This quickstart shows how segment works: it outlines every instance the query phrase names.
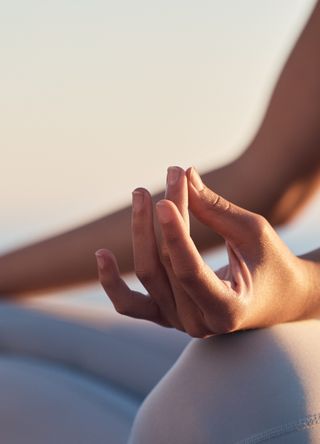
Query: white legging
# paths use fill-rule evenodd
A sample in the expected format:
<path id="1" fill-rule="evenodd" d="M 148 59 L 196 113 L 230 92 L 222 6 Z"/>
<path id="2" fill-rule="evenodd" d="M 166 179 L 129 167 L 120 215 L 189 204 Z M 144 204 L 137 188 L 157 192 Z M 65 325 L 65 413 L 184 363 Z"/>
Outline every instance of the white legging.
<path id="1" fill-rule="evenodd" d="M 253 444 L 262 443 L 291 444 L 320 443 L 320 321 L 313 320 L 275 326 L 269 329 L 255 330 L 201 340 L 192 340 L 176 363 L 151 392 L 145 400 L 138 413 L 131 433 L 130 444 Z"/>
<path id="2" fill-rule="evenodd" d="M 273 444 L 288 443 L 293 444 L 320 443 L 320 351 L 320 320 L 279 325 L 269 329 L 251 331 L 189 342 L 188 337 L 179 332 L 123 317 L 112 312 L 84 309 L 67 314 L 66 307 L 51 314 L 2 303 L 0 307 L 0 392 L 0 441 L 5 443 L 80 442 L 101 443 L 118 444 L 126 442 L 138 405 L 146 397 L 137 415 L 131 434 L 130 444 L 247 444 L 267 442 Z M 65 364 L 75 372 L 67 385 Z M 73 390 L 81 376 L 86 390 Z M 89 393 L 88 384 L 96 386 L 92 396 L 83 396 Z M 27 418 L 14 428 L 15 418 Z M 72 411 L 72 417 L 64 415 L 67 408 Z M 11 440 L 13 430 L 19 439 Z"/>

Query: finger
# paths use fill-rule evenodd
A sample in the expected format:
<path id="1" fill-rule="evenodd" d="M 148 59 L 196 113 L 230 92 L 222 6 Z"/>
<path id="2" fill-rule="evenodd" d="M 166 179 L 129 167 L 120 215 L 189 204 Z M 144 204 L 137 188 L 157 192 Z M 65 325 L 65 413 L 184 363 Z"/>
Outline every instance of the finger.
<path id="1" fill-rule="evenodd" d="M 173 270 L 178 280 L 182 286 L 191 297 L 195 304 L 205 313 L 209 311 L 215 314 L 226 312 L 233 301 L 230 297 L 232 293 L 232 289 L 228 288 L 204 262 L 202 258 L 189 235 L 186 231 L 182 218 L 174 204 L 169 201 L 163 200 L 157 204 L 157 212 L 162 232 L 167 245 Z"/>
<path id="2" fill-rule="evenodd" d="M 140 188 L 133 192 L 132 230 L 133 247 L 135 270 L 136 275 L 146 289 L 157 304 L 162 314 L 171 324 L 177 328 L 182 329 L 177 313 L 175 300 L 173 296 L 171 287 L 165 270 L 160 260 L 154 231 L 152 199 L 147 190 Z"/>
<path id="3" fill-rule="evenodd" d="M 163 239 L 162 254 L 169 279 L 172 287 L 179 318 L 185 329 L 192 337 L 203 337 L 204 333 L 202 328 L 203 320 L 198 308 L 194 303 L 189 295 L 185 291 L 177 280 L 172 269 L 167 247 L 165 242 Z M 185 224 L 186 231 L 190 232 L 190 228 L 188 205 L 188 189 L 187 180 L 185 172 L 182 168 L 175 166 L 168 168 L 167 175 L 167 181 L 165 198 L 173 202 L 177 208 L 181 215 Z"/>
<path id="4" fill-rule="evenodd" d="M 176 206 L 180 212 L 186 225 L 189 231 L 189 223 L 188 200 L 188 186 L 186 177 L 185 172 L 182 168 L 175 166 L 168 168 L 167 175 L 166 191 L 165 195 L 165 199 L 170 200 L 175 203 Z"/>
<path id="5" fill-rule="evenodd" d="M 165 199 L 172 201 L 178 209 L 186 225 L 188 232 L 189 230 L 189 224 L 188 201 L 188 186 L 185 171 L 181 168 L 177 166 L 168 167 L 167 174 Z M 171 270 L 169 258 L 166 246 L 162 237 L 161 240 L 161 251 L 165 266 L 169 275 Z"/>
<path id="6" fill-rule="evenodd" d="M 236 245 L 241 245 L 244 243 L 248 246 L 252 238 L 256 244 L 256 238 L 252 235 L 257 233 L 261 224 L 258 221 L 263 218 L 256 214 L 235 205 L 214 192 L 204 185 L 199 175 L 194 168 L 190 168 L 187 172 L 189 195 L 189 207 L 193 214 L 202 222 L 207 225 L 223 237 L 231 241 Z"/>
<path id="7" fill-rule="evenodd" d="M 169 326 L 168 322 L 163 318 L 159 309 L 159 308 L 153 299 L 138 292 L 132 291 L 121 278 L 119 272 L 116 260 L 111 252 L 107 250 L 97 250 L 96 255 L 98 268 L 99 280 L 114 306 L 117 312 L 124 315 L 139 319 L 143 319 L 158 323 L 159 324 Z"/>

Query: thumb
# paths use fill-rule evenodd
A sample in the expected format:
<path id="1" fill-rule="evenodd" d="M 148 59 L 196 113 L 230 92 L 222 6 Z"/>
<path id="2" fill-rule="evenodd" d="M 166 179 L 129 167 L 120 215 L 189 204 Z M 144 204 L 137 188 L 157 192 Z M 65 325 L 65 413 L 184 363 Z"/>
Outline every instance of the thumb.
<path id="1" fill-rule="evenodd" d="M 194 216 L 202 222 L 207 225 L 224 238 L 231 241 L 235 244 L 250 244 L 256 241 L 256 236 L 257 232 L 264 223 L 261 221 L 265 219 L 257 214 L 244 209 L 230 202 L 205 186 L 196 170 L 190 167 L 187 171 L 189 198 L 189 207 Z"/>

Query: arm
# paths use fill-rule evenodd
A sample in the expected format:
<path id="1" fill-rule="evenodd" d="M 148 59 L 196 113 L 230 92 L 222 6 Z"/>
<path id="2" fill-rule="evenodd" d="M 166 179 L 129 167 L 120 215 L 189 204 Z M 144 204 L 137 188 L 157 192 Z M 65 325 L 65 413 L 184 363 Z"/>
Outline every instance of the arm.
<path id="1" fill-rule="evenodd" d="M 242 156 L 234 162 L 222 168 L 209 172 L 203 176 L 207 185 L 240 206 L 264 215 L 274 224 L 285 222 L 314 190 L 319 178 L 319 155 L 316 148 L 320 140 L 320 128 L 318 124 L 320 113 L 320 58 L 319 54 L 320 34 L 320 3 L 318 3 L 312 15 L 289 58 L 277 83 L 264 119 L 256 136 Z M 54 288 L 88 281 L 97 277 L 93 253 L 98 247 L 105 246 L 111 249 L 117 256 L 121 270 L 127 272 L 133 269 L 131 246 L 130 223 L 131 211 L 128 207 L 93 222 L 65 233 L 10 253 L 0 257 L 0 294 L 7 295 Z M 191 223 L 193 238 L 200 250 L 220 244 L 221 239 L 193 219 Z M 164 194 L 155 195 L 153 201 L 159 200 Z"/>
<path id="2" fill-rule="evenodd" d="M 264 117 L 256 135 L 243 154 L 231 164 L 202 176 L 208 186 L 238 205 L 263 215 L 273 225 L 283 224 L 292 218 L 306 203 L 314 193 L 320 183 L 320 79 L 320 1 L 318 1 L 306 26 L 291 53 L 276 84 Z M 193 219 L 193 234 L 196 230 L 195 242 L 200 249 L 215 245 L 216 240 Z"/>
<path id="3" fill-rule="evenodd" d="M 239 205 L 264 215 L 274 225 L 283 223 L 292 217 L 309 196 L 313 193 L 319 182 L 320 154 L 320 79 L 320 2 L 318 2 L 310 19 L 290 55 L 276 84 L 263 120 L 254 138 L 241 157 L 232 164 L 217 171 L 206 174 L 203 178 L 209 186 Z M 224 181 L 225 174 L 232 180 Z"/>

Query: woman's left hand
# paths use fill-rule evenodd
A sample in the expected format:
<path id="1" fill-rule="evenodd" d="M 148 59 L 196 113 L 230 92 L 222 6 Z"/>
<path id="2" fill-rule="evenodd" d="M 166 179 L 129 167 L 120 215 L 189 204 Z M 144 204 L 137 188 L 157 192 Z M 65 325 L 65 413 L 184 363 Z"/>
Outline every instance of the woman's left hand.
<path id="1" fill-rule="evenodd" d="M 309 298 L 307 273 L 304 261 L 298 258 L 289 250 L 266 220 L 261 216 L 236 206 L 207 188 L 194 169 L 189 169 L 186 175 L 182 169 L 176 167 L 169 169 L 166 198 L 157 204 L 157 216 L 162 234 L 160 243 L 155 235 L 151 195 L 145 189 L 137 189 L 133 194 L 132 230 L 136 275 L 150 294 L 146 295 L 130 290 L 121 278 L 114 256 L 107 250 L 98 250 L 97 255 L 100 281 L 118 312 L 132 317 L 146 319 L 164 326 L 173 327 L 186 332 L 192 336 L 202 338 L 243 329 L 258 328 L 308 317 Z M 225 239 L 230 263 L 215 273 L 206 265 L 195 246 L 189 234 L 188 203 L 193 215 Z"/>

